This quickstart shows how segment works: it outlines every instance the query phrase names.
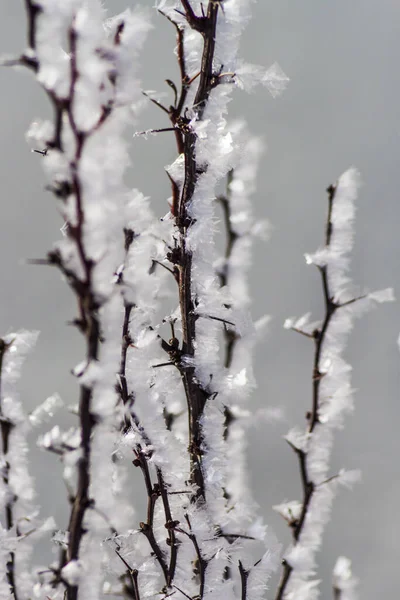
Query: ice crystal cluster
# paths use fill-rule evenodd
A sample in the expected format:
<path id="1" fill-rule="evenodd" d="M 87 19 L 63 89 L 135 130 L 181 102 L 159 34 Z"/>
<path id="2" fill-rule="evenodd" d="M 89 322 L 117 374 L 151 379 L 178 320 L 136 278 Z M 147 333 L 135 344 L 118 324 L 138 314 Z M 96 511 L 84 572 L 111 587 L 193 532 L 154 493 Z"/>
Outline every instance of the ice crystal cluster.
<path id="1" fill-rule="evenodd" d="M 27 135 L 32 148 L 40 153 L 47 180 L 64 223 L 63 236 L 42 261 L 58 269 L 76 296 L 77 312 L 74 324 L 82 335 L 82 357 L 73 368 L 79 394 L 75 428 L 65 431 L 58 425 L 38 439 L 41 448 L 59 455 L 71 509 L 61 524 L 38 512 L 27 464 L 26 434 L 60 407 L 62 399 L 56 394 L 27 416 L 15 393 L 15 382 L 24 355 L 36 336 L 22 331 L 1 340 L 2 507 L 7 517 L 1 529 L 0 554 L 1 597 L 17 600 L 128 598 L 264 599 L 271 573 L 281 565 L 280 547 L 260 517 L 248 485 L 246 459 L 246 429 L 254 413 L 248 408 L 254 386 L 251 357 L 258 334 L 269 319 L 252 320 L 246 274 L 251 261 L 252 239 L 266 234 L 267 226 L 254 218 L 250 202 L 263 143 L 241 122 L 228 122 L 228 104 L 236 86 L 251 92 L 260 83 L 276 98 L 289 81 L 279 66 L 248 65 L 239 54 L 240 37 L 250 17 L 251 0 L 160 0 L 154 8 L 163 15 L 165 27 L 175 28 L 180 82 L 170 82 L 174 102 L 165 107 L 155 93 L 144 93 L 140 81 L 140 50 L 151 27 L 151 12 L 137 7 L 110 18 L 99 0 L 26 0 L 28 47 L 13 63 L 30 69 L 50 101 L 54 112 L 51 121 L 34 121 Z M 328 471 L 333 432 L 352 408 L 350 369 L 341 356 L 353 317 L 370 303 L 391 299 L 391 292 L 353 297 L 348 291 L 348 253 L 350 249 L 357 173 L 350 169 L 330 191 L 326 246 L 306 259 L 321 271 L 326 308 L 324 321 L 309 325 L 307 318 L 288 321 L 285 325 L 313 339 L 316 350 L 313 405 L 306 430 L 291 430 L 286 439 L 299 458 L 303 476 L 303 499 L 277 506 L 294 533 L 293 543 L 284 555 L 283 572 L 276 598 L 312 600 L 318 594 L 314 559 L 337 483 L 351 484 L 357 475 L 343 471 L 333 477 Z M 127 138 L 134 137 L 144 100 L 165 115 L 166 127 L 176 139 L 176 159 L 167 168 L 166 215 L 155 215 L 150 200 L 124 183 L 130 165 Z M 335 569 L 335 587 L 347 599 L 353 588 L 349 564 L 343 557 Z M 37 537 L 52 530 L 53 562 L 39 566 L 35 550 Z M 226 245 L 221 257 L 215 244 L 217 211 L 222 211 Z M 148 501 L 144 514 L 138 515 L 132 478 Z M 165 294 L 175 307 L 166 311 Z"/>

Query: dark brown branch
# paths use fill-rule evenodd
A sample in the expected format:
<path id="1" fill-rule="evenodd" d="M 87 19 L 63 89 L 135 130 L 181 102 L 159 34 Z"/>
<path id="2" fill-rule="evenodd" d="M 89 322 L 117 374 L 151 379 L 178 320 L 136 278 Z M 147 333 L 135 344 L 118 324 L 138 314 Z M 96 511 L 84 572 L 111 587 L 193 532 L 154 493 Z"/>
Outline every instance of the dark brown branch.
<path id="1" fill-rule="evenodd" d="M 190 85 L 192 82 L 190 79 L 186 69 L 186 62 L 184 52 L 184 28 L 167 15 L 161 11 L 158 11 L 164 16 L 173 24 L 176 29 L 177 35 L 177 54 L 181 80 L 181 88 L 179 97 L 174 106 L 170 107 L 170 118 L 172 123 L 176 124 L 178 120 L 182 115 L 182 112 L 185 105 L 187 95 Z M 181 154 L 184 150 L 182 134 L 177 132 L 176 138 L 178 153 Z M 171 211 L 175 216 L 176 212 Z"/>
<path id="2" fill-rule="evenodd" d="M 176 272 L 169 267 L 165 265 L 161 262 L 155 259 L 153 259 L 153 263 L 157 264 L 162 267 L 166 270 L 172 274 L 175 280 L 177 279 L 177 275 Z"/>
<path id="3" fill-rule="evenodd" d="M 129 576 L 132 588 L 129 592 L 131 593 L 134 600 L 140 600 L 140 596 L 138 584 L 138 569 L 132 569 L 127 561 L 125 560 L 117 549 L 114 549 L 117 555 L 126 567 L 128 575 Z"/>
<path id="4" fill-rule="evenodd" d="M 36 21 L 37 17 L 42 10 L 43 9 L 31 0 L 25 0 L 26 11 L 28 19 L 27 20 L 27 35 L 29 49 L 36 50 Z"/>
<path id="5" fill-rule="evenodd" d="M 217 200 L 220 204 L 223 212 L 224 222 L 226 234 L 225 261 L 225 265 L 223 271 L 219 274 L 221 287 L 227 286 L 229 275 L 229 259 L 231 258 L 234 246 L 239 237 L 235 230 L 232 227 L 231 216 L 232 218 L 230 199 L 230 186 L 233 180 L 234 174 L 233 169 L 227 174 L 226 196 L 218 196 Z"/>
<path id="6" fill-rule="evenodd" d="M 134 450 L 136 458 L 133 463 L 136 467 L 140 467 L 144 478 L 147 495 L 147 522 L 140 522 L 140 530 L 147 539 L 152 550 L 161 568 L 167 585 L 169 585 L 169 572 L 164 553 L 157 542 L 155 538 L 153 529 L 155 505 L 160 493 L 159 487 L 153 487 L 146 455 L 138 444 L 136 450 Z"/>
<path id="7" fill-rule="evenodd" d="M 172 587 L 176 589 L 179 592 L 185 597 L 189 600 L 193 600 L 194 599 L 190 596 L 180 588 L 174 584 Z M 168 594 L 170 595 L 165 596 L 165 598 L 166 598 L 173 594 Z"/>
<path id="8" fill-rule="evenodd" d="M 294 327 L 290 327 L 290 330 L 300 334 L 310 339 L 314 340 L 315 336 L 314 333 L 309 333 L 298 328 Z"/>
<path id="9" fill-rule="evenodd" d="M 196 186 L 200 171 L 195 157 L 197 138 L 195 133 L 189 129 L 185 131 L 183 147 L 185 162 L 185 178 L 177 212 L 175 216 L 180 235 L 179 240 L 180 249 L 179 272 L 179 297 L 182 325 L 182 353 L 190 358 L 194 357 L 197 317 L 194 310 L 194 299 L 192 293 L 192 254 L 186 247 L 186 236 L 192 224 L 192 218 L 188 211 Z M 208 396 L 207 392 L 203 390 L 195 376 L 195 367 L 188 367 L 181 373 L 187 400 L 189 427 L 189 449 L 191 457 L 191 482 L 197 486 L 196 499 L 205 499 L 205 487 L 201 464 L 202 460 L 201 456 L 202 434 L 200 422 Z M 215 38 L 218 10 L 218 4 L 209 1 L 206 17 L 196 17 L 188 1 L 182 1 L 188 22 L 191 27 L 202 31 L 204 42 L 200 77 L 193 107 L 196 112 L 197 119 L 201 121 L 212 88 L 214 51 L 215 47 Z"/>
<path id="10" fill-rule="evenodd" d="M 130 303 L 126 303 L 124 309 L 124 317 L 122 335 L 121 354 L 119 376 L 119 383 L 118 390 L 123 403 L 126 408 L 130 407 L 134 400 L 134 395 L 128 392 L 128 388 L 126 376 L 126 367 L 128 348 L 131 346 L 132 342 L 129 331 L 129 323 L 132 310 L 134 305 Z M 125 414 L 125 429 L 128 429 L 130 425 L 129 416 Z"/>
<path id="11" fill-rule="evenodd" d="M 232 255 L 234 247 L 239 237 L 232 227 L 231 215 L 230 192 L 230 186 L 233 180 L 234 174 L 232 169 L 227 175 L 226 196 L 219 196 L 217 199 L 221 205 L 223 212 L 226 236 L 225 259 L 223 269 L 218 273 L 221 287 L 228 285 L 229 279 L 229 261 Z M 225 368 L 229 369 L 232 363 L 236 344 L 239 338 L 238 334 L 232 329 L 224 327 L 225 347 Z M 235 418 L 229 406 L 225 406 L 224 413 L 225 417 L 224 430 L 224 440 L 227 440 L 229 435 L 229 426 L 234 422 Z M 230 307 L 228 304 L 226 308 Z"/>
<path id="12" fill-rule="evenodd" d="M 175 104 L 169 108 L 169 114 L 172 125 L 176 127 L 175 132 L 176 142 L 178 154 L 184 153 L 184 139 L 183 130 L 176 126 L 183 121 L 182 112 L 185 106 L 188 92 L 193 79 L 191 81 L 186 69 L 186 62 L 184 52 L 184 28 L 172 19 L 162 11 L 158 11 L 173 24 L 176 29 L 177 35 L 177 54 L 179 70 L 180 70 L 181 84 L 179 99 L 175 99 Z M 179 192 L 176 188 L 176 184 L 171 179 L 172 189 L 172 194 L 173 202 L 171 212 L 175 217 L 178 215 Z M 190 12 L 192 7 L 188 6 Z M 175 97 L 176 95 L 176 86 L 175 89 Z"/>
<path id="13" fill-rule="evenodd" d="M 239 571 L 241 583 L 241 600 L 247 600 L 247 582 L 250 572 L 250 571 L 245 569 L 241 561 L 239 561 Z"/>
<path id="14" fill-rule="evenodd" d="M 179 525 L 179 521 L 174 520 L 173 521 L 167 492 L 161 469 L 157 466 L 157 474 L 158 484 L 163 504 L 165 517 L 166 518 L 165 527 L 168 532 L 167 544 L 170 548 L 170 561 L 168 571 L 168 578 L 167 585 L 171 586 L 175 573 L 177 563 L 178 543 L 175 533 L 174 528 Z"/>
<path id="15" fill-rule="evenodd" d="M 112 112 L 113 102 L 104 106 L 98 121 L 88 132 L 81 131 L 75 119 L 74 108 L 76 84 L 79 78 L 77 56 L 79 40 L 73 24 L 69 30 L 70 76 L 70 84 L 68 98 L 64 100 L 59 99 L 54 92 L 46 90 L 55 109 L 55 138 L 49 141 L 45 150 L 55 148 L 62 151 L 63 115 L 67 115 L 72 134 L 75 141 L 75 155 L 70 163 L 71 180 L 68 184 L 68 195 L 74 195 L 77 219 L 73 226 L 70 222 L 66 233 L 75 243 L 83 271 L 82 280 L 63 263 L 61 255 L 56 251 L 48 254 L 48 263 L 57 266 L 65 276 L 77 297 L 81 317 L 75 320 L 86 339 L 87 350 L 86 355 L 88 365 L 98 359 L 100 336 L 100 326 L 98 314 L 100 303 L 92 290 L 92 274 L 94 263 L 86 256 L 83 234 L 85 220 L 83 190 L 79 174 L 79 166 L 87 139 L 101 127 Z M 78 586 L 64 582 L 60 574 L 67 562 L 78 559 L 82 540 L 86 532 L 83 526 L 85 512 L 90 508 L 95 508 L 93 500 L 89 497 L 90 477 L 90 442 L 95 421 L 91 412 L 92 389 L 81 384 L 79 411 L 81 434 L 80 448 L 82 453 L 78 463 L 78 474 L 77 489 L 73 499 L 69 524 L 69 542 L 68 549 L 62 553 L 60 565 L 56 577 L 57 581 L 65 584 L 67 600 L 78 600 Z M 151 487 L 151 482 L 146 458 L 142 452 L 141 464 L 149 494 L 148 523 L 141 524 L 141 528 L 160 564 L 167 582 L 168 571 L 163 554 L 155 539 L 152 528 L 155 502 L 158 494 Z M 127 388 L 125 375 L 127 351 L 130 344 L 129 333 L 129 320 L 132 307 L 127 305 L 125 309 L 123 334 L 124 340 L 121 356 L 120 372 L 121 396 L 125 404 L 131 401 Z M 28 26 L 28 35 L 30 47 L 34 50 L 36 42 L 36 17 L 38 12 L 32 2 L 27 0 Z M 136 600 L 140 600 L 137 587 L 137 572 L 129 570 Z M 141 425 L 135 415 L 130 415 L 145 439 Z M 39 67 L 37 63 L 31 64 L 27 61 L 36 71 Z M 56 188 L 51 190 L 58 196 Z"/>
<path id="16" fill-rule="evenodd" d="M 204 595 L 205 585 L 205 575 L 208 564 L 207 560 L 203 558 L 196 536 L 192 531 L 191 524 L 189 516 L 185 513 L 185 519 L 187 523 L 189 528 L 189 532 L 188 532 L 180 527 L 175 527 L 175 530 L 183 534 L 188 537 L 191 541 L 193 545 L 197 558 L 197 566 L 199 575 L 200 583 L 199 594 L 199 598 L 202 599 Z"/>
<path id="17" fill-rule="evenodd" d="M 85 141 L 85 135 L 79 131 L 76 125 L 73 110 L 76 83 L 79 75 L 77 69 L 77 35 L 71 26 L 69 37 L 71 61 L 71 79 L 67 112 L 72 131 L 75 139 L 75 159 L 71 166 L 73 191 L 76 201 L 77 221 L 76 225 L 68 227 L 67 233 L 75 243 L 85 276 L 84 280 L 79 287 L 73 286 L 78 296 L 82 322 L 81 328 L 86 340 L 87 349 L 86 356 L 88 364 L 99 359 L 99 351 L 100 326 L 98 314 L 99 304 L 92 291 L 92 279 L 93 261 L 87 257 L 84 245 L 83 229 L 85 218 L 83 206 L 83 196 L 81 184 L 78 172 L 78 164 L 81 158 Z M 89 496 L 90 476 L 91 439 L 95 421 L 91 413 L 92 389 L 85 385 L 81 385 L 79 408 L 79 419 L 81 431 L 81 439 L 80 443 L 81 455 L 78 464 L 78 478 L 76 495 L 72 507 L 68 529 L 69 533 L 69 545 L 64 561 L 78 560 L 81 543 L 86 531 L 83 526 L 84 517 L 87 509 L 95 504 Z M 67 585 L 67 600 L 76 600 L 78 596 L 78 585 Z"/>
<path id="18" fill-rule="evenodd" d="M 10 492 L 9 487 L 9 478 L 10 466 L 8 458 L 10 435 L 14 425 L 4 414 L 3 407 L 3 400 L 1 388 L 2 384 L 3 367 L 3 363 L 5 355 L 13 342 L 8 343 L 4 340 L 0 338 L 0 422 L 1 440 L 3 461 L 2 474 L 2 479 L 6 489 Z M 6 567 L 6 575 L 10 590 L 14 600 L 18 600 L 15 576 L 15 553 L 10 551 Z M 7 531 L 13 528 L 14 522 L 13 507 L 17 499 L 14 495 L 12 498 L 10 493 L 7 494 L 8 498 L 5 505 L 5 523 Z"/>
<path id="19" fill-rule="evenodd" d="M 218 537 L 221 537 L 234 541 L 238 539 L 254 540 L 257 539 L 252 536 L 241 534 L 231 534 L 222 532 L 218 534 Z"/>
<path id="20" fill-rule="evenodd" d="M 197 313 L 197 316 L 203 318 L 205 318 L 217 321 L 230 325 L 234 327 L 235 325 L 234 323 L 225 319 L 219 317 Z"/>
<path id="21" fill-rule="evenodd" d="M 126 375 L 126 370 L 128 349 L 134 344 L 130 334 L 130 320 L 132 311 L 136 306 L 124 298 L 124 316 L 122 330 L 122 335 L 121 352 L 119 374 L 119 384 L 117 387 L 118 392 L 126 410 L 131 409 L 135 399 L 134 393 L 128 390 Z M 135 238 L 135 234 L 133 230 L 129 229 L 124 229 L 125 243 L 124 242 L 125 256 L 125 262 L 122 271 L 119 273 L 117 282 L 119 286 L 124 284 L 124 271 L 127 258 L 130 248 Z M 129 414 L 125 411 L 124 420 L 124 431 L 127 432 L 131 424 Z"/>
<path id="22" fill-rule="evenodd" d="M 148 462 L 149 455 L 144 452 L 139 443 L 134 450 L 136 458 L 133 463 L 136 467 L 140 467 L 144 480 L 148 499 L 147 506 L 147 522 L 140 522 L 140 529 L 147 539 L 160 565 L 168 586 L 175 571 L 177 549 L 171 546 L 171 562 L 168 570 L 164 555 L 155 538 L 153 530 L 154 518 L 154 512 L 157 499 L 161 492 L 165 511 L 168 506 L 168 517 L 166 512 L 167 522 L 171 521 L 168 498 L 164 499 L 165 491 L 165 486 L 159 483 L 163 481 L 161 469 L 157 468 L 158 487 L 152 484 Z M 131 303 L 125 302 L 124 318 L 122 332 L 122 343 L 119 376 L 120 383 L 118 390 L 125 406 L 129 409 L 130 417 L 138 428 L 147 445 L 151 445 L 150 439 L 145 432 L 138 418 L 132 409 L 135 398 L 134 392 L 128 389 L 126 374 L 127 352 L 133 341 L 130 334 L 129 325 L 131 312 L 134 307 Z M 139 599 L 139 591 L 137 587 L 137 573 L 128 567 L 128 572 L 131 582 L 135 600 Z M 125 261 L 135 237 L 133 230 L 125 230 L 125 250 L 126 254 Z M 124 268 L 118 278 L 118 284 L 122 285 L 124 281 Z M 130 426 L 129 416 L 126 414 L 124 430 L 128 430 Z M 173 540 L 175 539 L 172 531 Z"/>
<path id="23" fill-rule="evenodd" d="M 207 33 L 210 26 L 208 19 L 208 13 L 206 17 L 203 13 L 201 17 L 196 15 L 189 1 L 190 0 L 181 0 L 185 13 L 187 21 L 191 28 L 199 32 L 203 35 Z M 209 1 L 209 8 L 210 4 L 214 4 L 213 0 Z"/>
<path id="24" fill-rule="evenodd" d="M 83 194 L 78 167 L 87 137 L 103 124 L 109 113 L 104 110 L 95 128 L 86 135 L 77 128 L 74 115 L 74 102 L 76 83 L 79 77 L 77 69 L 77 36 L 72 26 L 69 33 L 70 55 L 70 84 L 68 100 L 60 100 L 53 91 L 46 90 L 53 104 L 55 111 L 55 138 L 49 141 L 48 147 L 62 150 L 63 113 L 66 112 L 75 142 L 75 156 L 70 166 L 71 172 L 71 181 L 68 185 L 68 190 L 75 198 L 77 221 L 73 227 L 71 223 L 66 232 L 75 244 L 84 274 L 82 281 L 63 264 L 62 256 L 56 251 L 48 254 L 49 263 L 58 266 L 76 295 L 81 316 L 76 322 L 86 341 L 86 356 L 87 364 L 98 360 L 100 333 L 100 326 L 98 312 L 100 305 L 92 290 L 92 272 L 94 264 L 87 256 L 84 245 L 83 232 L 85 218 L 83 206 Z M 95 421 L 91 412 L 92 389 L 84 385 L 80 385 L 79 416 L 81 432 L 80 450 L 81 456 L 78 462 L 78 477 L 76 494 L 73 499 L 68 529 L 69 533 L 69 543 L 67 551 L 62 553 L 60 569 L 69 561 L 78 559 L 81 542 L 85 533 L 83 525 L 84 517 L 87 509 L 94 506 L 93 501 L 89 496 L 90 478 L 90 441 Z M 36 42 L 36 18 L 40 11 L 28 0 L 26 4 L 28 17 L 28 41 L 30 46 L 34 51 Z M 67 584 L 67 600 L 76 600 L 79 587 Z M 54 188 L 54 193 L 58 197 L 58 190 Z"/>
<path id="25" fill-rule="evenodd" d="M 308 509 L 315 487 L 314 483 L 309 480 L 307 465 L 307 454 L 302 450 L 297 448 L 289 443 L 297 455 L 299 460 L 300 475 L 301 479 L 303 494 L 302 510 L 299 519 L 290 523 L 293 531 L 293 537 L 295 541 L 298 541 L 301 532 L 303 528 Z"/>
<path id="26" fill-rule="evenodd" d="M 320 362 L 323 344 L 332 317 L 337 307 L 334 303 L 331 297 L 327 270 L 326 265 L 322 267 L 318 267 L 321 274 L 323 293 L 325 304 L 325 315 L 321 329 L 316 331 L 313 337 L 315 345 L 312 380 L 312 409 L 308 416 L 309 418 L 308 431 L 310 435 L 319 421 L 318 413 L 319 407 L 319 398 L 320 382 L 323 375 L 320 370 Z M 300 473 L 303 495 L 302 509 L 299 519 L 291 524 L 293 539 L 297 542 L 303 529 L 307 513 L 314 491 L 314 484 L 309 479 L 307 465 L 307 453 L 290 444 L 297 455 L 299 460 Z M 330 243 L 333 229 L 331 220 L 333 203 L 336 188 L 333 186 L 328 187 L 328 212 L 325 237 L 325 243 L 328 248 Z M 277 591 L 275 600 L 282 600 L 293 569 L 291 565 L 284 559 L 282 576 Z"/>
<path id="27" fill-rule="evenodd" d="M 140 530 L 147 539 L 152 550 L 162 570 L 167 585 L 170 585 L 175 572 L 177 555 L 177 546 L 174 532 L 169 529 L 169 537 L 171 549 L 170 564 L 168 568 L 164 553 L 155 539 L 153 528 L 154 522 L 154 512 L 157 499 L 161 495 L 163 502 L 167 525 L 178 523 L 172 520 L 168 498 L 164 483 L 161 469 L 157 467 L 157 473 L 158 483 L 153 486 L 150 473 L 148 462 L 149 455 L 144 452 L 138 443 L 134 451 L 136 457 L 133 462 L 134 466 L 140 467 L 144 479 L 147 495 L 147 522 L 140 522 Z M 139 420 L 131 410 L 131 416 L 133 420 L 147 444 L 151 446 L 151 441 L 145 432 Z M 126 356 L 124 356 L 124 361 L 121 365 L 121 369 L 120 378 L 122 374 L 126 383 L 125 366 Z M 125 393 L 128 399 L 132 398 L 132 393 L 128 393 L 127 385 L 124 392 L 121 385 L 121 393 Z M 124 334 L 130 340 L 129 333 Z M 128 332 L 128 323 L 126 326 L 126 332 Z M 128 576 L 132 577 L 131 572 Z"/>
<path id="28" fill-rule="evenodd" d="M 325 307 L 325 315 L 320 329 L 316 329 L 310 336 L 299 330 L 295 330 L 313 339 L 315 345 L 312 376 L 312 410 L 307 414 L 308 424 L 308 434 L 312 434 L 319 421 L 320 395 L 320 384 L 325 372 L 321 369 L 321 360 L 322 350 L 331 321 L 337 310 L 362 298 L 362 296 L 340 304 L 335 302 L 329 283 L 329 275 L 327 266 L 317 266 L 320 273 Z M 298 519 L 290 522 L 294 543 L 299 540 L 302 532 L 316 486 L 308 475 L 307 452 L 294 446 L 289 442 L 298 457 L 303 495 L 302 508 Z M 336 190 L 336 186 L 331 185 L 327 190 L 328 196 L 328 212 L 325 230 L 325 244 L 327 248 L 330 246 L 333 232 L 332 213 Z M 275 600 L 283 600 L 293 567 L 284 559 L 282 576 L 277 591 Z"/>
<path id="29" fill-rule="evenodd" d="M 63 100 L 59 98 L 53 90 L 45 88 L 45 91 L 53 107 L 55 116 L 54 120 L 55 126 L 55 130 L 53 139 L 48 141 L 48 148 L 54 148 L 62 151 L 62 119 L 65 108 L 65 104 Z M 43 9 L 31 0 L 25 0 L 25 4 L 27 17 L 27 30 L 28 48 L 36 54 L 36 28 L 37 18 Z M 38 72 L 40 66 L 37 57 L 29 54 L 24 54 L 20 59 L 20 63 L 35 72 Z"/>
<path id="30" fill-rule="evenodd" d="M 226 196 L 219 196 L 217 199 L 221 205 L 223 213 L 226 235 L 225 260 L 223 269 L 219 272 L 219 276 L 221 287 L 228 285 L 229 279 L 229 261 L 232 255 L 234 247 L 240 236 L 235 231 L 232 226 L 231 216 L 232 218 L 230 199 L 230 186 L 234 177 L 234 173 L 232 169 L 228 174 L 227 179 L 226 192 Z M 236 343 L 239 338 L 237 333 L 225 327 L 224 335 L 225 334 L 226 349 L 225 356 L 225 368 L 229 368 L 232 363 L 234 351 Z M 228 304 L 226 307 L 229 308 Z"/>
<path id="31" fill-rule="evenodd" d="M 148 456 L 143 451 L 139 443 L 134 451 L 136 458 L 133 463 L 136 467 L 140 467 L 144 479 L 147 495 L 147 522 L 140 522 L 140 530 L 147 539 L 151 548 L 159 563 L 164 575 L 167 584 L 169 585 L 170 577 L 170 569 L 167 567 L 164 554 L 156 541 L 153 530 L 154 516 L 154 512 L 157 499 L 160 494 L 156 486 L 153 487 L 147 460 Z M 129 392 L 126 379 L 126 366 L 127 350 L 132 341 L 129 332 L 129 317 L 132 307 L 131 305 L 126 305 L 122 336 L 123 340 L 122 345 L 120 371 L 119 375 L 120 379 L 120 385 L 119 389 L 120 395 L 125 405 L 129 407 L 130 416 L 137 427 L 146 443 L 151 446 L 150 440 L 144 430 L 136 414 L 132 411 L 132 407 L 134 400 L 134 396 L 133 392 Z M 139 600 L 139 591 L 137 587 L 137 572 L 128 568 L 128 574 L 131 580 L 135 600 Z M 127 414 L 125 421 L 125 425 L 124 429 L 127 431 L 130 425 Z M 159 479 L 162 478 L 161 470 L 159 470 Z"/>
<path id="32" fill-rule="evenodd" d="M 134 466 L 139 467 L 143 474 L 146 489 L 148 498 L 147 513 L 147 525 L 152 528 L 154 519 L 154 510 L 156 501 L 158 497 L 158 493 L 154 492 L 152 484 L 148 465 L 146 457 L 140 445 L 137 445 L 137 449 L 134 451 L 136 458 L 133 462 Z"/>

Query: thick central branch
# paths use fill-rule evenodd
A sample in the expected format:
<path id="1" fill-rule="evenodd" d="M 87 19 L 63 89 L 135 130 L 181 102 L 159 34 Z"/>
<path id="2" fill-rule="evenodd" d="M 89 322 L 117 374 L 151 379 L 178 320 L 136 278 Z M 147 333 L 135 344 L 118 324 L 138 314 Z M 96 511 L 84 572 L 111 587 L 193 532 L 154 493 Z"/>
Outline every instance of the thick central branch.
<path id="1" fill-rule="evenodd" d="M 193 198 L 200 171 L 196 158 L 197 135 L 193 132 L 189 131 L 185 134 L 184 143 L 185 176 L 177 218 L 177 223 L 180 234 L 179 295 L 180 307 L 182 322 L 182 353 L 192 359 L 195 353 L 196 329 L 195 299 L 192 287 L 192 275 L 193 257 L 191 251 L 187 246 L 187 234 L 193 223 L 193 219 L 189 212 L 189 207 Z M 201 465 L 201 448 L 202 442 L 201 419 L 208 396 L 207 392 L 202 388 L 195 376 L 195 368 L 191 366 L 183 370 L 182 376 L 188 405 L 189 429 L 189 448 L 191 459 L 191 480 L 198 486 L 197 498 L 205 498 L 204 480 Z M 211 91 L 214 86 L 213 63 L 215 47 L 215 38 L 218 10 L 218 4 L 210 0 L 206 16 L 194 18 L 192 13 L 186 12 L 189 24 L 196 29 L 201 22 L 201 32 L 204 42 L 199 83 L 193 106 L 197 120 L 201 120 Z M 203 170 L 208 167 L 202 165 Z"/>

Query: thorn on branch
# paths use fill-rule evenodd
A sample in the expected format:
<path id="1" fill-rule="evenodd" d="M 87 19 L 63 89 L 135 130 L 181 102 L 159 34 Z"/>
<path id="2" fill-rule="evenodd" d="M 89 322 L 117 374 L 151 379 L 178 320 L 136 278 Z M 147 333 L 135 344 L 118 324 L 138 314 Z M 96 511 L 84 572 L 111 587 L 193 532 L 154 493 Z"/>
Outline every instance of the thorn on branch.
<path id="1" fill-rule="evenodd" d="M 176 12 L 186 17 L 186 19 L 190 27 L 203 35 L 205 34 L 207 30 L 209 25 L 207 16 L 203 14 L 200 18 L 195 14 L 189 0 L 180 0 L 184 8 L 184 13 L 176 9 Z"/>
<path id="2" fill-rule="evenodd" d="M 46 148 L 43 150 L 33 149 L 33 153 L 37 153 L 43 156 L 47 156 L 48 152 L 48 148 Z"/>
<path id="3" fill-rule="evenodd" d="M 319 332 L 317 331 L 319 330 L 315 330 L 311 333 L 309 333 L 305 331 L 295 327 L 290 327 L 290 330 L 311 339 L 315 340 L 315 331 Z"/>
<path id="4" fill-rule="evenodd" d="M 205 318 L 221 322 L 229 325 L 235 327 L 235 325 L 234 323 L 223 318 L 217 317 L 215 316 L 198 313 L 196 313 L 197 316 L 203 318 Z"/>
<path id="5" fill-rule="evenodd" d="M 172 80 L 168 79 L 165 80 L 168 86 L 171 87 L 174 93 L 174 107 L 176 107 L 178 102 L 178 93 L 177 88 L 175 84 Z"/>
<path id="6" fill-rule="evenodd" d="M 170 109 L 169 109 L 162 104 L 162 103 L 157 100 L 153 98 L 147 93 L 144 91 L 142 91 L 142 94 L 146 97 L 154 104 L 159 108 L 169 115 L 170 113 Z"/>
<path id="7" fill-rule="evenodd" d="M 173 275 L 174 279 L 179 283 L 179 272 L 176 268 L 172 269 L 165 265 L 161 262 L 155 259 L 152 259 L 152 265 L 150 268 L 149 274 L 152 274 L 154 271 L 154 265 L 158 265 L 162 267 L 166 270 Z"/>
<path id="8" fill-rule="evenodd" d="M 336 304 L 337 309 L 338 308 L 342 308 L 346 306 L 350 305 L 364 299 L 368 297 L 367 293 L 363 295 L 359 296 L 351 299 L 342 303 Z"/>
<path id="9" fill-rule="evenodd" d="M 152 129 L 136 132 L 134 133 L 133 137 L 144 136 L 146 136 L 150 134 L 153 135 L 159 133 L 172 131 L 176 131 L 176 127 L 168 127 L 166 128 Z"/>

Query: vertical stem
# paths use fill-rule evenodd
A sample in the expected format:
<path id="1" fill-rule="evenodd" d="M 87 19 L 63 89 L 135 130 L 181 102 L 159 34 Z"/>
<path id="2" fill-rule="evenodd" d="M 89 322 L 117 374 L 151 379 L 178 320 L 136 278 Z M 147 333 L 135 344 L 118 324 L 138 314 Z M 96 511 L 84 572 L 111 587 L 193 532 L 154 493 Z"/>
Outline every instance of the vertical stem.
<path id="1" fill-rule="evenodd" d="M 9 485 L 9 475 L 10 465 L 7 457 L 9 450 L 9 440 L 13 425 L 10 421 L 4 414 L 3 409 L 1 388 L 2 380 L 2 373 L 4 357 L 10 345 L 6 343 L 3 339 L 0 339 L 0 424 L 2 448 L 2 453 L 4 460 L 3 474 L 2 479 L 7 489 Z M 15 578 L 15 553 L 10 550 L 6 574 L 7 578 L 14 600 L 18 600 Z M 16 499 L 15 497 L 7 501 L 5 508 L 5 519 L 6 529 L 9 530 L 14 526 L 13 507 Z"/>
<path id="2" fill-rule="evenodd" d="M 192 289 L 192 271 L 193 259 L 191 251 L 187 247 L 186 240 L 188 232 L 193 222 L 188 210 L 197 184 L 199 173 L 199 166 L 196 160 L 196 150 L 197 136 L 193 131 L 187 131 L 184 138 L 185 177 L 176 220 L 180 235 L 179 292 L 179 298 L 182 323 L 182 353 L 190 358 L 194 358 L 195 350 L 196 329 L 195 300 Z M 197 485 L 196 499 L 205 499 L 205 487 L 202 469 L 202 434 L 200 422 L 208 396 L 207 392 L 201 387 L 195 376 L 195 368 L 191 366 L 183 370 L 182 377 L 187 400 L 189 425 L 189 447 L 191 467 L 191 481 Z M 206 17 L 195 17 L 193 12 L 188 2 L 182 2 L 189 24 L 195 28 L 202 22 L 202 33 L 204 41 L 199 84 L 195 97 L 194 104 L 197 119 L 201 120 L 210 94 L 213 86 L 213 64 L 215 45 L 215 36 L 219 4 L 209 0 Z"/>
<path id="3" fill-rule="evenodd" d="M 323 375 L 321 368 L 321 357 L 323 345 L 333 316 L 340 305 L 334 302 L 329 284 L 327 266 L 318 267 L 320 272 L 325 306 L 325 315 L 320 329 L 314 331 L 311 337 L 315 345 L 312 375 L 312 405 L 311 410 L 308 414 L 308 433 L 312 434 L 319 421 L 320 393 L 320 385 Z M 303 495 L 302 509 L 298 520 L 292 524 L 292 533 L 294 542 L 297 543 L 303 531 L 306 519 L 315 490 L 315 485 L 309 476 L 308 463 L 308 455 L 306 451 L 293 447 L 298 457 Z M 330 245 L 333 231 L 332 218 L 332 209 L 336 190 L 336 186 L 331 186 L 327 189 L 328 195 L 328 210 L 325 233 L 325 244 L 328 249 Z M 285 596 L 286 589 L 294 568 L 284 559 L 282 576 L 276 594 L 275 600 L 282 600 Z"/>

